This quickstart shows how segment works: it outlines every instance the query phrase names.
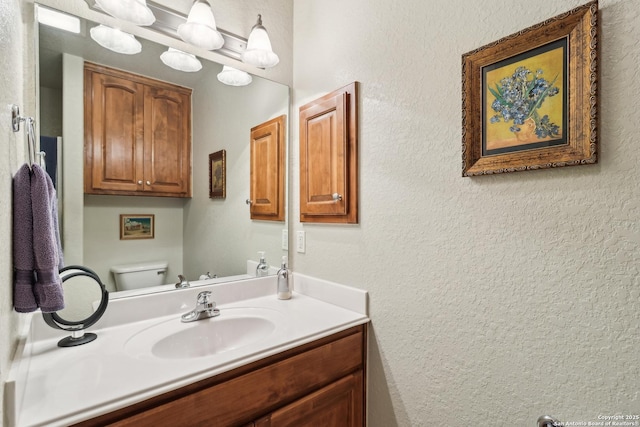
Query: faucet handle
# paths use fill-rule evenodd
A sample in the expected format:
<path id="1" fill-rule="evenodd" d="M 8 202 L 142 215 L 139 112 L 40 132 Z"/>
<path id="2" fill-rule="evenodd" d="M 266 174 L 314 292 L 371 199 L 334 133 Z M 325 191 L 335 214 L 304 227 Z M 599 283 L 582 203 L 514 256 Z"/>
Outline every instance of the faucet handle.
<path id="1" fill-rule="evenodd" d="M 211 300 L 211 291 L 203 291 L 198 294 L 197 298 L 196 311 L 210 311 L 215 309 L 216 303 Z"/>
<path id="2" fill-rule="evenodd" d="M 211 292 L 212 291 L 203 291 L 197 294 L 197 302 L 200 304 L 205 304 L 210 302 Z"/>
<path id="3" fill-rule="evenodd" d="M 198 293 L 197 298 L 197 303 L 195 309 L 189 312 L 184 314 L 181 318 L 182 322 L 190 322 L 207 318 L 215 317 L 220 315 L 220 310 L 216 308 L 216 303 L 211 300 L 212 291 L 203 291 Z"/>
<path id="4" fill-rule="evenodd" d="M 179 282 L 175 284 L 175 287 L 178 288 L 185 288 L 190 286 L 190 285 L 187 279 L 181 274 L 179 274 L 178 277 Z"/>

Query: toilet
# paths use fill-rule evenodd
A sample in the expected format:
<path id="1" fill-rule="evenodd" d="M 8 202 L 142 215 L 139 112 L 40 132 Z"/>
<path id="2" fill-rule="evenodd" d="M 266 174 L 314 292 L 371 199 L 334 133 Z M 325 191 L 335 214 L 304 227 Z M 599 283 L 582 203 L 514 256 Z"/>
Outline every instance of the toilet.
<path id="1" fill-rule="evenodd" d="M 152 261 L 150 262 L 136 263 L 119 265 L 111 267 L 110 271 L 114 274 L 116 287 L 117 291 L 131 290 L 135 289 L 166 284 L 166 275 L 168 266 L 168 262 L 164 261 Z"/>

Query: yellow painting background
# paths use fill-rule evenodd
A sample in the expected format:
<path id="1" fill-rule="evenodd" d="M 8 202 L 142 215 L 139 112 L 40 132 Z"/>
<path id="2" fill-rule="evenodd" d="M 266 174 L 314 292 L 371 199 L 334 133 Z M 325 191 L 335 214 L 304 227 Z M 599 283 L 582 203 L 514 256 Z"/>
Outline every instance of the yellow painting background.
<path id="1" fill-rule="evenodd" d="M 523 66 L 530 70 L 533 74 L 540 69 L 545 72 L 540 76 L 550 83 L 557 77 L 553 85 L 559 89 L 559 93 L 551 97 L 546 97 L 537 112 L 540 117 L 548 115 L 551 123 L 554 123 L 560 127 L 560 139 L 565 129 L 562 129 L 563 109 L 564 102 L 563 97 L 563 84 L 564 80 L 563 69 L 564 59 L 563 50 L 561 47 L 505 66 L 486 73 L 485 103 L 486 145 L 487 149 L 518 145 L 514 133 L 508 129 L 513 125 L 513 119 L 506 123 L 501 115 L 499 123 L 490 123 L 490 118 L 497 114 L 491 107 L 495 99 L 494 95 L 489 92 L 489 88 L 495 89 L 502 79 L 511 76 L 518 67 Z"/>

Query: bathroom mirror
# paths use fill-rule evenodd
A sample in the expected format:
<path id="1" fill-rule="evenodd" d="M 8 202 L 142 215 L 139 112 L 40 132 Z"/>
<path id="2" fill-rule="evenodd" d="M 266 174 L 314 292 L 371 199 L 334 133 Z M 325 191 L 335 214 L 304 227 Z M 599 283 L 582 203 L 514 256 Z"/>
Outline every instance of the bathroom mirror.
<path id="1" fill-rule="evenodd" d="M 89 37 L 89 29 L 97 24 L 82 19 L 80 35 L 39 24 L 36 44 L 38 53 L 39 131 L 41 136 L 61 137 L 59 158 L 63 159 L 56 178 L 60 198 L 61 231 L 66 264 L 82 264 L 94 269 L 114 297 L 118 294 L 110 268 L 115 265 L 130 264 L 163 260 L 168 262 L 166 284 L 175 283 L 180 273 L 192 283 L 205 273 L 230 280 L 246 277 L 248 260 L 258 260 L 257 251 L 265 251 L 268 264 L 277 268 L 279 261 L 287 252 L 283 249 L 282 234 L 287 228 L 287 222 L 251 221 L 247 200 L 250 188 L 250 150 L 249 141 L 251 128 L 270 119 L 289 112 L 289 87 L 254 75 L 251 85 L 240 87 L 225 86 L 216 79 L 222 68 L 220 64 L 200 58 L 203 68 L 195 73 L 180 72 L 165 66 L 160 60 L 160 54 L 167 50 L 166 46 L 137 37 L 142 45 L 142 52 L 134 55 L 117 54 L 100 46 Z M 84 60 L 192 88 L 192 198 L 186 199 L 155 197 L 83 195 L 83 101 L 82 68 Z M 155 230 L 153 239 L 120 240 L 119 220 L 121 214 L 154 214 Z M 226 197 L 222 199 L 209 199 L 209 154 L 226 150 Z M 150 292 L 171 289 L 167 286 L 144 289 Z"/>

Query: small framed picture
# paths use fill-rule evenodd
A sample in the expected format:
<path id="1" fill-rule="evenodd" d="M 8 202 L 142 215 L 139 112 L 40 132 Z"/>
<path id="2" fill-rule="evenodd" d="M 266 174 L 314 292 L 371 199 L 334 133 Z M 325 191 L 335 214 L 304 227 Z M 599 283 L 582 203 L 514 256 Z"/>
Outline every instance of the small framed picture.
<path id="1" fill-rule="evenodd" d="M 209 198 L 226 198 L 226 150 L 221 150 L 209 155 Z"/>
<path id="2" fill-rule="evenodd" d="M 154 239 L 155 217 L 153 214 L 120 214 L 120 240 L 146 239 Z"/>

